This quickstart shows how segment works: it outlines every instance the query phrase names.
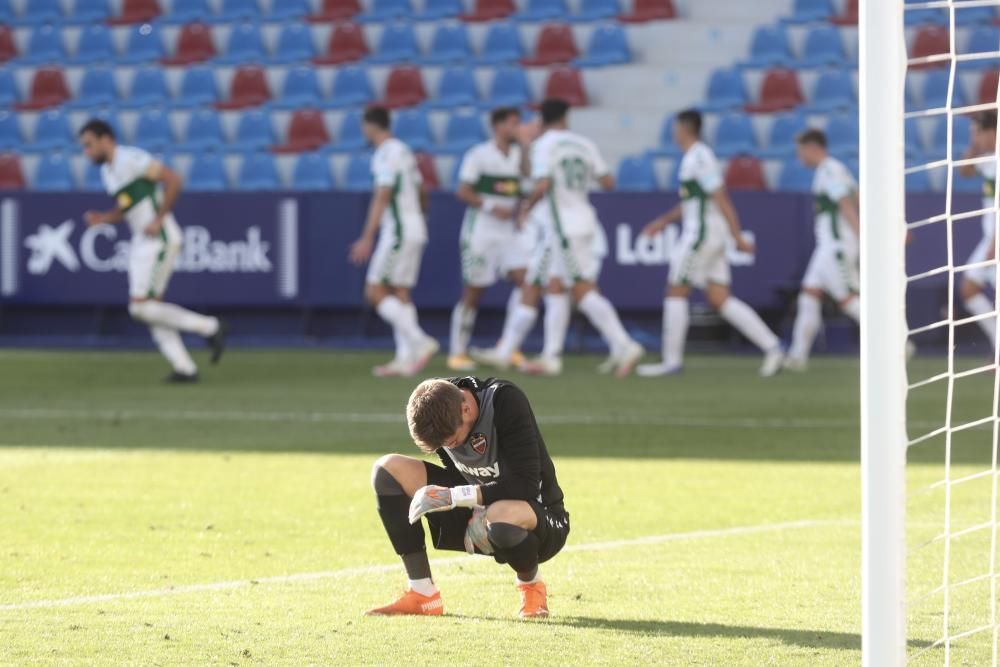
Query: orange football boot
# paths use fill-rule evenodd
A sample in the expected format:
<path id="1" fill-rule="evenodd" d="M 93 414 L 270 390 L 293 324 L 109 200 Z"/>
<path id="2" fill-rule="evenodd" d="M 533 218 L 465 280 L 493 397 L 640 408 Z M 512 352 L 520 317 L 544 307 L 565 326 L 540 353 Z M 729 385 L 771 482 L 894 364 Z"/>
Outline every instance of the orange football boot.
<path id="1" fill-rule="evenodd" d="M 412 590 L 407 590 L 400 598 L 391 604 L 386 606 L 369 610 L 365 615 L 372 616 L 401 615 L 415 615 L 438 616 L 443 615 L 444 611 L 442 599 L 439 591 L 430 596 L 425 596 Z"/>
<path id="2" fill-rule="evenodd" d="M 526 583 L 518 584 L 518 588 L 521 593 L 522 603 L 519 613 L 520 618 L 543 618 L 549 616 L 549 611 L 547 607 L 547 591 L 545 585 L 541 580 L 533 583 Z"/>

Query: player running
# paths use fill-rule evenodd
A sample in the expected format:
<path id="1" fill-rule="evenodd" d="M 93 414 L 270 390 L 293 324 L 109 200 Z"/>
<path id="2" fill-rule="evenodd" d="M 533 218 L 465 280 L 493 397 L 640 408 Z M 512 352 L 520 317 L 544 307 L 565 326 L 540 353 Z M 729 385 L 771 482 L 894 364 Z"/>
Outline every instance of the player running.
<path id="1" fill-rule="evenodd" d="M 360 266 L 370 259 L 366 280 L 365 297 L 376 311 L 393 329 L 396 351 L 394 359 L 388 363 L 374 368 L 372 373 L 377 377 L 410 376 L 420 371 L 439 348 L 439 344 L 419 327 L 416 309 L 411 299 L 411 289 L 416 284 L 427 239 L 427 231 L 423 212 L 426 208 L 426 195 L 421 188 L 422 181 L 413 152 L 401 141 L 390 134 L 390 113 L 385 107 L 370 107 L 363 114 L 363 132 L 370 143 L 376 147 L 371 163 L 374 180 L 374 190 L 362 236 L 350 247 L 350 260 Z M 374 237 L 380 228 L 377 245 Z"/>
<path id="2" fill-rule="evenodd" d="M 457 197 L 468 205 L 461 231 L 460 246 L 464 289 L 462 297 L 452 311 L 448 368 L 458 371 L 474 370 L 475 362 L 468 355 L 468 345 L 475 323 L 478 304 L 484 292 L 503 275 L 514 284 L 508 303 L 508 318 L 521 300 L 521 288 L 533 243 L 530 229 L 519 227 L 517 216 L 521 191 L 520 182 L 527 169 L 526 152 L 519 146 L 520 114 L 516 108 L 507 107 L 494 110 L 490 116 L 494 137 L 470 149 L 462 159 L 458 175 L 459 184 Z"/>
<path id="3" fill-rule="evenodd" d="M 689 299 L 692 287 L 704 290 L 709 303 L 727 321 L 765 353 L 760 375 L 768 377 L 780 372 L 784 355 L 778 338 L 751 307 L 730 293 L 731 273 L 727 252 L 731 241 L 742 252 L 752 253 L 755 246 L 743 237 L 738 216 L 725 188 L 721 168 L 714 153 L 701 139 L 702 117 L 697 110 L 686 110 L 677 115 L 673 129 L 675 142 L 684 152 L 680 167 L 680 203 L 647 225 L 642 234 L 649 236 L 657 235 L 670 224 L 681 221 L 682 229 L 677 245 L 672 252 L 663 315 L 662 363 L 639 366 L 638 374 L 647 377 L 676 374 L 682 371 L 684 346 L 689 323 Z"/>
<path id="4" fill-rule="evenodd" d="M 822 299 L 824 292 L 835 300 L 843 313 L 856 322 L 860 320 L 860 306 L 858 296 L 858 242 L 860 231 L 857 197 L 858 187 L 853 175 L 843 163 L 828 154 L 826 136 L 820 129 L 808 129 L 797 137 L 798 159 L 806 166 L 815 170 L 812 187 L 816 205 L 815 236 L 816 245 L 803 279 L 793 331 L 793 340 L 783 366 L 788 370 L 802 371 L 806 369 L 811 348 L 822 323 Z"/>
<path id="5" fill-rule="evenodd" d="M 369 615 L 443 615 L 443 601 L 431 575 L 421 518 L 425 516 L 436 549 L 491 555 L 499 563 L 506 563 L 514 570 L 522 601 L 521 618 L 548 617 L 546 586 L 538 575 L 538 565 L 549 560 L 564 547 L 570 528 L 562 491 L 527 397 L 519 388 L 506 380 L 466 378 L 424 380 L 410 395 L 406 413 L 411 438 L 424 453 L 437 453 L 444 467 L 396 453 L 381 457 L 373 466 L 372 483 L 377 498 L 379 515 L 394 549 L 401 557 L 409 580 L 408 590 L 393 604 L 368 611 Z"/>
<path id="6" fill-rule="evenodd" d="M 177 173 L 142 149 L 118 144 L 112 127 L 104 120 L 92 119 L 81 128 L 78 135 L 83 150 L 87 157 L 100 167 L 101 178 L 106 191 L 116 199 L 116 208 L 106 211 L 87 211 L 84 216 L 87 225 L 115 224 L 124 220 L 131 229 L 128 269 L 130 315 L 148 326 L 154 341 L 173 369 L 165 381 L 173 383 L 191 383 L 198 381 L 198 369 L 183 342 L 179 332 L 190 332 L 205 338 L 211 349 L 211 364 L 220 361 L 225 346 L 226 324 L 217 318 L 202 315 L 162 300 L 182 246 L 182 233 L 172 211 L 181 190 L 182 180 Z"/>

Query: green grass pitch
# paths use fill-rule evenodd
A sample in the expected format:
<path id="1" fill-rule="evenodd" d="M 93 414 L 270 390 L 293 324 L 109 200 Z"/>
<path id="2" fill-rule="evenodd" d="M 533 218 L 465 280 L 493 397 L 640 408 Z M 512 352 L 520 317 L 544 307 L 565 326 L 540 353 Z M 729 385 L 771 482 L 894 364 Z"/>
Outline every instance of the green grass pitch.
<path id="1" fill-rule="evenodd" d="M 567 550 L 541 569 L 550 589 L 551 620 L 519 622 L 512 572 L 484 558 L 431 552 L 447 616 L 427 619 L 365 618 L 365 609 L 389 601 L 406 583 L 379 524 L 369 486 L 370 463 L 383 452 L 416 452 L 407 439 L 401 411 L 415 380 L 375 380 L 368 369 L 383 355 L 326 351 L 234 351 L 197 386 L 162 386 L 163 362 L 153 353 L 0 351 L 0 665 L 393 665 L 439 664 L 536 665 L 852 665 L 860 660 L 858 365 L 853 359 L 817 359 L 809 373 L 762 380 L 756 376 L 756 357 L 694 356 L 682 378 L 613 380 L 593 373 L 596 358 L 572 357 L 562 378 L 516 378 L 532 400 L 565 491 L 574 526 Z M 948 625 L 952 635 L 990 623 L 991 579 L 989 529 L 942 541 L 945 486 L 930 486 L 944 477 L 944 438 L 934 438 L 915 452 L 910 465 L 910 647 L 916 654 L 944 633 L 943 556 L 949 544 L 949 582 L 971 581 L 950 591 Z M 991 521 L 991 474 L 950 487 L 953 532 Z M 990 470 L 991 431 L 979 427 L 955 435 L 951 445 L 953 479 Z M 991 415 L 994 378 L 979 375 L 956 382 L 955 422 Z M 911 393 L 912 435 L 943 425 L 945 402 L 941 384 Z M 951 649 L 952 664 L 982 665 L 992 651 L 990 631 L 960 639 Z M 920 359 L 910 368 L 916 378 L 940 371 L 944 359 Z M 942 664 L 944 649 L 931 647 L 914 664 Z M 426 374 L 447 374 L 439 360 Z"/>

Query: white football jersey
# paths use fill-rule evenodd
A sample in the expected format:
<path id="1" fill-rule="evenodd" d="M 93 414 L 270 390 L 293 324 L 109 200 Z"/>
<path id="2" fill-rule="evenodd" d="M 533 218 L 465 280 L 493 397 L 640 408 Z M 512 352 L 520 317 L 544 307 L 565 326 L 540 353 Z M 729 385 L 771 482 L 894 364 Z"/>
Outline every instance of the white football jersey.
<path id="1" fill-rule="evenodd" d="M 115 198 L 118 206 L 124 213 L 124 217 L 134 235 L 143 234 L 146 227 L 154 221 L 159 207 L 159 196 L 157 183 L 145 177 L 155 158 L 145 150 L 136 147 L 116 145 L 112 159 L 101 166 L 100 172 L 103 184 L 107 192 Z"/>
<path id="2" fill-rule="evenodd" d="M 712 149 L 700 141 L 692 145 L 683 155 L 679 169 L 680 195 L 682 202 L 682 225 L 683 233 L 696 238 L 701 238 L 710 233 L 728 233 L 725 218 L 711 197 L 724 183 L 722 169 Z"/>
<path id="3" fill-rule="evenodd" d="M 381 222 L 383 233 L 390 233 L 399 238 L 417 241 L 426 241 L 427 233 L 425 221 L 420 202 L 420 190 L 422 180 L 414 154 L 403 142 L 394 137 L 390 137 L 377 147 L 372 159 L 371 166 L 375 187 L 392 187 L 392 196 Z"/>
<path id="4" fill-rule="evenodd" d="M 598 225 L 596 213 L 589 199 L 589 192 L 594 182 L 610 172 L 593 141 L 577 134 L 566 130 L 547 130 L 532 146 L 532 179 L 550 178 L 551 185 L 547 198 L 541 205 L 546 207 L 555 231 L 562 236 L 570 236 L 594 233 Z"/>
<path id="5" fill-rule="evenodd" d="M 492 225 L 512 225 L 511 221 L 498 220 L 488 213 L 492 206 L 498 205 L 512 208 L 516 206 L 521 193 L 520 187 L 522 154 L 519 145 L 511 145 L 507 153 L 503 152 L 494 140 L 489 140 L 473 147 L 467 151 L 462 159 L 458 174 L 459 181 L 472 187 L 475 192 L 481 196 L 484 206 L 480 209 L 470 209 L 470 213 L 475 213 L 477 226 L 481 224 Z"/>
<path id="6" fill-rule="evenodd" d="M 816 208 L 815 237 L 817 245 L 834 245 L 856 248 L 858 243 L 855 233 L 843 219 L 840 213 L 840 203 L 843 198 L 857 191 L 857 183 L 848 168 L 839 160 L 828 156 L 820 164 L 815 171 L 812 188 Z"/>
<path id="7" fill-rule="evenodd" d="M 984 209 L 992 209 L 994 205 L 994 198 L 996 183 L 996 161 L 990 161 L 976 165 L 976 170 L 983 179 L 983 198 L 982 205 Z M 985 238 L 992 239 L 995 231 L 994 215 L 991 211 L 983 215 L 982 221 L 983 237 Z"/>

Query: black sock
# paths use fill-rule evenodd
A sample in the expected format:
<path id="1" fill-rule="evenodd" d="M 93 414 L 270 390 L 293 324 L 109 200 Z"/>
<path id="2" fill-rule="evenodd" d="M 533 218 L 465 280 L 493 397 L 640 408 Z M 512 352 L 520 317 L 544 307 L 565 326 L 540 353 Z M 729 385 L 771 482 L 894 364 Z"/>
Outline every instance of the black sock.
<path id="1" fill-rule="evenodd" d="M 402 488 L 394 477 L 381 466 L 376 465 L 373 470 L 372 485 L 376 492 L 379 516 L 396 553 L 401 556 L 409 579 L 414 580 L 432 577 L 424 543 L 424 530 L 421 521 L 410 525 L 408 517 L 409 507 L 411 499 L 405 495 Z"/>
<path id="2" fill-rule="evenodd" d="M 522 581 L 530 581 L 537 575 L 538 563 L 538 539 L 534 533 L 515 525 L 506 523 L 491 523 L 488 529 L 488 538 L 495 548 L 498 561 L 508 563 Z"/>

